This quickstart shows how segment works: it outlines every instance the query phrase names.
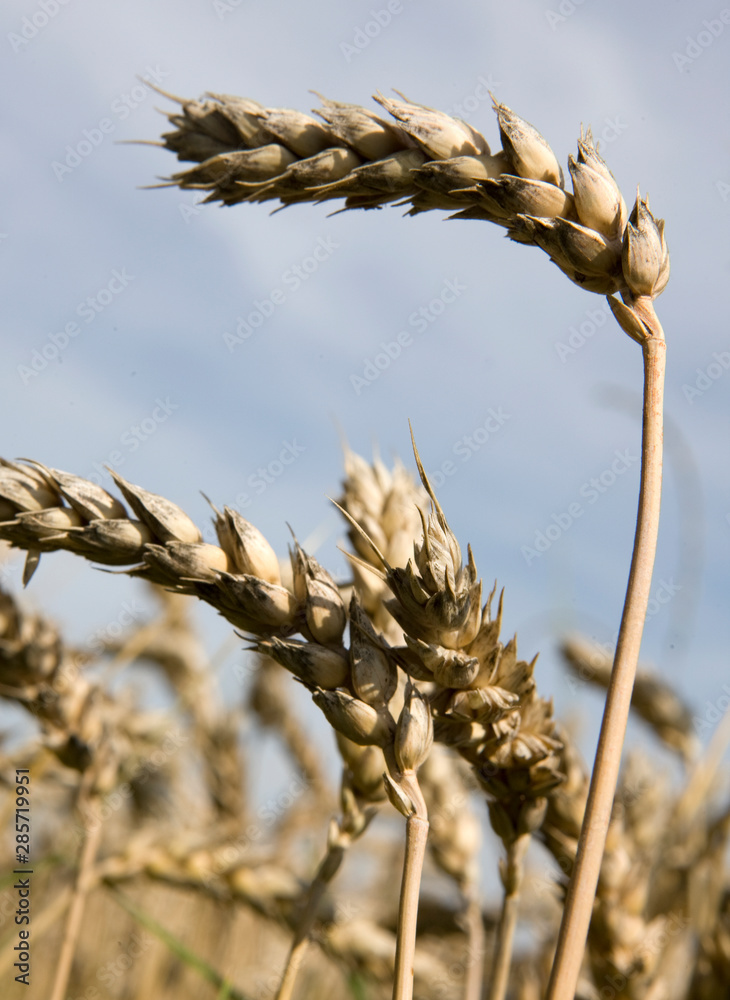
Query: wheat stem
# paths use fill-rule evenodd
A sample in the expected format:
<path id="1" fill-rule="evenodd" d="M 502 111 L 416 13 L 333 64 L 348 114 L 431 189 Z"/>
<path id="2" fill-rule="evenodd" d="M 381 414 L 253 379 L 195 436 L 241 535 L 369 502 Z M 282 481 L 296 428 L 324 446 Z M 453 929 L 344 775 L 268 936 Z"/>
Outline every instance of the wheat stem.
<path id="1" fill-rule="evenodd" d="M 311 932 L 320 902 L 327 887 L 339 869 L 346 850 L 344 842 L 330 844 L 326 853 L 308 890 L 306 904 L 297 926 L 276 1000 L 291 1000 L 297 975 L 310 941 Z"/>
<path id="2" fill-rule="evenodd" d="M 524 870 L 524 858 L 532 836 L 525 832 L 509 845 L 507 857 L 504 868 L 506 883 L 502 909 L 498 926 L 494 965 L 489 996 L 489 1000 L 504 1000 L 507 991 L 517 919 L 519 896 Z"/>
<path id="3" fill-rule="evenodd" d="M 399 908 L 394 982 L 392 1000 L 411 1000 L 413 993 L 413 971 L 415 952 L 416 926 L 421 877 L 427 842 L 429 826 L 428 821 L 417 814 L 413 814 L 406 820 L 406 839 L 404 863 Z"/>
<path id="4" fill-rule="evenodd" d="M 466 978 L 464 992 L 464 1000 L 481 1000 L 483 987 L 485 946 L 484 921 L 481 907 L 475 885 L 469 890 L 468 903 L 464 916 L 465 927 L 467 936 L 467 960 Z"/>
<path id="5" fill-rule="evenodd" d="M 641 477 L 636 531 L 626 596 L 589 793 L 574 867 L 567 894 L 546 1000 L 563 1000 L 574 996 L 588 931 L 618 776 L 624 739 L 649 596 L 657 541 L 662 481 L 663 395 L 666 353 L 664 334 L 650 301 L 642 297 L 634 303 L 634 310 L 647 330 L 642 342 L 644 377 Z"/>
<path id="6" fill-rule="evenodd" d="M 86 901 L 92 880 L 91 875 L 101 839 L 102 823 L 98 822 L 85 825 L 84 839 L 75 883 L 54 981 L 53 989 L 50 1000 L 61 1000 L 65 997 L 74 955 L 80 932 Z"/>
<path id="7" fill-rule="evenodd" d="M 428 809 L 414 768 L 401 769 L 402 757 L 392 745 L 383 748 L 389 775 L 384 775 L 387 793 L 392 802 L 406 817 L 406 835 L 397 927 L 395 965 L 392 1000 L 412 1000 L 417 918 L 421 879 L 429 832 Z"/>

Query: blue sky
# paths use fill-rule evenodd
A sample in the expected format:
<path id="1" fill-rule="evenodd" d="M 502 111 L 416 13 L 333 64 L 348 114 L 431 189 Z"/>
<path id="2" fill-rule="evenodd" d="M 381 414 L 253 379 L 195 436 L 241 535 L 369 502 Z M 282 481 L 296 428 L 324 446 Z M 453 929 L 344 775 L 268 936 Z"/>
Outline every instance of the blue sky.
<path id="1" fill-rule="evenodd" d="M 730 274 L 730 148 L 727 111 L 730 12 L 710 2 L 642 5 L 624 2 L 402 3 L 126 2 L 6 0 L 0 13 L 4 84 L 2 256 L 5 361 L 0 374 L 4 457 L 28 456 L 76 474 L 103 477 L 106 462 L 128 479 L 178 502 L 202 527 L 209 523 L 202 489 L 219 505 L 237 503 L 283 555 L 290 522 L 301 540 L 319 538 L 318 558 L 343 577 L 347 569 L 336 547 L 344 533 L 326 498 L 337 494 L 341 473 L 340 433 L 362 454 L 401 455 L 410 465 L 408 419 L 448 517 L 464 548 L 470 541 L 483 579 L 506 586 L 506 635 L 517 629 L 523 656 L 540 651 L 538 685 L 562 713 L 582 721 L 586 749 L 596 737 L 599 699 L 566 683 L 555 649 L 560 634 L 574 628 L 609 643 L 618 626 L 632 541 L 639 468 L 641 352 L 609 319 L 605 300 L 574 287 L 539 251 L 511 244 L 487 223 L 444 222 L 441 212 L 405 219 L 398 208 L 328 217 L 329 206 L 294 206 L 271 217 L 269 206 L 201 207 L 191 192 L 139 189 L 178 168 L 171 153 L 125 141 L 158 138 L 171 104 L 140 82 L 140 76 L 186 98 L 217 90 L 306 111 L 316 106 L 313 89 L 333 99 L 371 104 L 370 94 L 397 88 L 412 99 L 463 116 L 499 146 L 487 88 L 544 133 L 565 169 L 583 124 L 590 124 L 629 204 L 638 184 L 666 225 L 673 275 L 657 306 L 669 342 L 667 388 L 667 471 L 654 596 L 671 595 L 647 623 L 643 653 L 703 714 L 728 680 L 728 562 L 730 530 L 727 447 L 730 346 L 725 298 Z M 121 577 L 101 579 L 79 559 L 46 556 L 26 596 L 54 616 L 77 642 L 117 619 L 140 586 Z M 375 357 L 402 335 L 400 352 L 375 380 L 363 385 Z M 199 620 L 213 649 L 230 631 L 205 608 Z M 546 551 L 533 558 L 528 552 L 551 525 L 564 526 Z M 19 558 L 4 575 L 19 588 Z M 59 356 L 43 365 L 43 349 L 56 343 Z M 428 323 L 411 319 L 425 308 Z"/>

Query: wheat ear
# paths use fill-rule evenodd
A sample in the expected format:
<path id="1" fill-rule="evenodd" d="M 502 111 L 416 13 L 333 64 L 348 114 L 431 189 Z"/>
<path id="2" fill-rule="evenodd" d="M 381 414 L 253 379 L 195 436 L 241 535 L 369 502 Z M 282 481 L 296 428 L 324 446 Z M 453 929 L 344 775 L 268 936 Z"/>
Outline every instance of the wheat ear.
<path id="1" fill-rule="evenodd" d="M 495 619 L 491 614 L 492 593 L 485 606 L 471 548 L 466 563 L 415 451 L 419 473 L 431 503 L 431 512 L 418 511 L 423 534 L 406 566 L 392 566 L 364 529 L 347 514 L 349 523 L 383 568 L 379 571 L 393 596 L 385 606 L 403 632 L 403 645 L 392 647 L 375 629 L 354 595 L 347 607 L 335 583 L 323 568 L 296 543 L 291 553 L 293 580 L 290 589 L 280 584 L 278 559 L 259 531 L 233 510 L 214 511 L 219 546 L 202 543 L 199 531 L 178 506 L 115 475 L 116 482 L 137 518 L 130 518 L 120 501 L 88 481 L 38 464 L 0 463 L 0 497 L 5 511 L 0 536 L 33 553 L 61 549 L 115 565 L 137 562 L 128 572 L 211 603 L 225 618 L 254 636 L 254 647 L 275 659 L 304 683 L 335 731 L 357 745 L 381 748 L 385 762 L 385 792 L 406 820 L 407 846 L 397 940 L 394 998 L 402 1000 L 411 996 L 416 911 L 429 816 L 416 774 L 428 757 L 434 738 L 456 749 L 469 764 L 490 802 L 490 817 L 507 849 L 519 837 L 538 829 L 550 791 L 560 783 L 551 705 L 535 695 L 534 664 L 518 660 L 515 639 L 503 646 L 499 639 L 502 599 Z M 402 706 L 394 698 L 402 679 L 405 689 Z M 343 632 L 349 620 L 349 649 L 343 645 Z"/>
<path id="2" fill-rule="evenodd" d="M 392 201 L 410 205 L 408 215 L 431 209 L 457 210 L 452 218 L 486 220 L 506 228 L 510 239 L 540 247 L 570 279 L 589 291 L 605 294 L 621 330 L 642 346 L 644 390 L 641 479 L 635 539 L 627 591 L 575 871 L 569 889 L 547 1000 L 559 1000 L 574 995 L 614 796 L 654 564 L 661 493 L 665 338 L 652 304 L 670 278 L 663 220 L 657 220 L 638 193 L 630 216 L 615 179 L 595 147 L 590 130 L 578 141 L 578 157 L 568 159 L 573 192 L 565 192 L 562 169 L 543 135 L 504 104 L 494 101 L 503 148 L 493 154 L 483 135 L 467 123 L 405 99 L 374 97 L 391 118 L 384 119 L 365 108 L 324 99 L 317 113 L 322 122 L 296 111 L 268 108 L 246 99 L 210 94 L 202 101 L 177 100 L 182 110 L 168 116 L 175 129 L 162 137 L 162 145 L 199 165 L 169 177 L 167 184 L 207 191 L 207 199 L 231 203 L 277 199 L 283 205 L 345 197 L 345 208 L 371 208 Z"/>

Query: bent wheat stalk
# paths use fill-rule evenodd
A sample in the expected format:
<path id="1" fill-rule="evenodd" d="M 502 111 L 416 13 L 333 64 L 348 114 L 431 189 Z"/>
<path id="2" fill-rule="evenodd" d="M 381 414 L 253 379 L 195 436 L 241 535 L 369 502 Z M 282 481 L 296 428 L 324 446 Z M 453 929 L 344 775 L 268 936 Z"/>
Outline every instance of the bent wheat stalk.
<path id="1" fill-rule="evenodd" d="M 493 154 L 484 137 L 467 123 L 404 99 L 374 98 L 392 118 L 384 119 L 367 109 L 324 99 L 316 113 L 324 123 L 293 110 L 268 108 L 246 99 L 210 94 L 203 101 L 179 101 L 181 112 L 167 115 L 176 130 L 162 136 L 162 145 L 199 165 L 173 175 L 166 183 L 206 191 L 207 199 L 227 204 L 278 199 L 282 205 L 345 197 L 345 209 L 378 207 L 390 201 L 410 205 L 409 216 L 430 209 L 458 210 L 451 218 L 486 220 L 506 228 L 510 239 L 540 247 L 571 280 L 590 291 L 605 294 L 620 328 L 642 346 L 644 366 L 644 403 L 641 481 L 635 541 L 625 603 L 578 856 L 568 894 L 548 999 L 561 1000 L 575 992 L 616 784 L 649 593 L 657 538 L 661 485 L 665 339 L 652 305 L 669 280 L 669 259 L 662 220 L 656 220 L 638 193 L 631 216 L 612 174 L 594 145 L 590 130 L 578 141 L 578 157 L 568 159 L 573 192 L 564 191 L 563 172 L 543 136 L 505 105 L 494 101 L 503 149 Z M 492 993 L 493 1000 L 501 1000 L 506 990 L 506 974 L 499 972 Z"/>
<path id="2" fill-rule="evenodd" d="M 583 947 L 588 931 L 618 776 L 623 745 L 650 591 L 658 532 L 662 477 L 663 395 L 666 350 L 662 329 L 650 304 L 641 303 L 641 314 L 646 317 L 646 334 L 642 344 L 644 363 L 644 394 L 641 479 L 635 539 L 627 591 L 607 697 L 574 870 L 570 881 L 546 1000 L 558 1000 L 573 994 L 580 969 Z"/>

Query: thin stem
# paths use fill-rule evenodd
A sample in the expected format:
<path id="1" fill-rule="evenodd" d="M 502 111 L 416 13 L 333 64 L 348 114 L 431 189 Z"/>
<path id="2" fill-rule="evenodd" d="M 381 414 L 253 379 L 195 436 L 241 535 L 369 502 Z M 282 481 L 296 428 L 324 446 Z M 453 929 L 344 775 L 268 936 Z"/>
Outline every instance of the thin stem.
<path id="1" fill-rule="evenodd" d="M 648 329 L 648 337 L 642 344 L 644 367 L 644 391 L 640 490 L 635 539 L 625 602 L 588 798 L 574 867 L 567 894 L 554 962 L 545 1000 L 568 1000 L 574 996 L 586 942 L 617 782 L 634 681 L 650 590 L 658 532 L 662 474 L 663 394 L 666 348 L 663 332 L 649 300 L 639 300 L 633 305 Z"/>
<path id="2" fill-rule="evenodd" d="M 489 996 L 489 1000 L 503 1000 L 506 995 L 509 977 L 518 909 L 519 896 L 524 870 L 524 858 L 530 842 L 530 833 L 518 837 L 509 847 L 505 870 L 505 890 L 501 915 L 497 933 L 494 966 Z"/>
<path id="3" fill-rule="evenodd" d="M 465 914 L 465 919 L 467 938 L 467 971 L 464 994 L 464 1000 L 481 1000 L 483 986 L 484 970 L 485 937 L 483 916 L 476 886 L 472 884 L 466 891 L 468 902 Z"/>
<path id="4" fill-rule="evenodd" d="M 290 1000 L 292 995 L 298 972 L 309 944 L 312 928 L 321 899 L 328 885 L 339 869 L 345 853 L 345 846 L 342 842 L 330 844 L 326 853 L 308 890 L 306 904 L 297 926 L 276 1000 Z"/>
<path id="5" fill-rule="evenodd" d="M 428 810 L 415 770 L 400 771 L 394 750 L 394 744 L 382 748 L 392 785 L 397 786 L 405 802 L 409 801 L 412 812 L 406 817 L 406 836 L 397 930 L 394 978 L 392 1000 L 412 1000 L 418 905 L 422 872 L 429 830 Z"/>
<path id="6" fill-rule="evenodd" d="M 57 966 L 53 989 L 50 1000 L 61 1000 L 65 997 L 74 954 L 79 935 L 88 892 L 91 886 L 91 874 L 101 837 L 102 825 L 99 817 L 90 827 L 86 826 L 81 854 L 62 945 Z"/>
<path id="7" fill-rule="evenodd" d="M 415 813 L 406 820 L 406 839 L 404 864 L 399 907 L 395 964 L 395 977 L 392 998 L 396 1000 L 411 1000 L 413 993 L 413 969 L 415 953 L 416 926 L 422 869 L 425 856 L 429 825 L 428 821 Z"/>

